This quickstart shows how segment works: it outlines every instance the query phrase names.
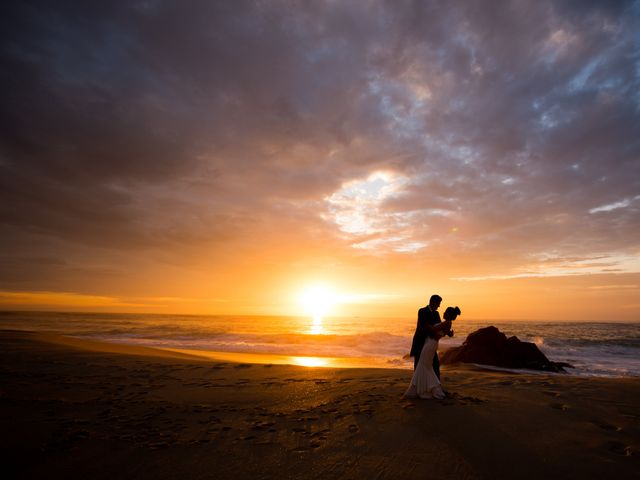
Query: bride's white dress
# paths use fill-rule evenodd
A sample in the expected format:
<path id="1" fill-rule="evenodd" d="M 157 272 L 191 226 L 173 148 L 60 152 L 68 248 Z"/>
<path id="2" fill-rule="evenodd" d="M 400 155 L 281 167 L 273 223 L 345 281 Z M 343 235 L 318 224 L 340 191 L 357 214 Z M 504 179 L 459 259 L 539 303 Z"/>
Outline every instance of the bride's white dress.
<path id="1" fill-rule="evenodd" d="M 428 337 L 423 347 L 409 387 L 403 396 L 410 398 L 418 398 L 429 399 L 434 398 L 439 399 L 446 398 L 441 386 L 441 384 L 433 369 L 433 359 L 438 347 L 438 340 Z"/>

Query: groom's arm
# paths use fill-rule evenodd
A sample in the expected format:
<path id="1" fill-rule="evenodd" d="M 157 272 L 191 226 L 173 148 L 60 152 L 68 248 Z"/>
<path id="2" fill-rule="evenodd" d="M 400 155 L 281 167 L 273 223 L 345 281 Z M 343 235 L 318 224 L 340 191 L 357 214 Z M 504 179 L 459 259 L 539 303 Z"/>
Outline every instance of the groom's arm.
<path id="1" fill-rule="evenodd" d="M 426 336 L 437 336 L 438 334 L 437 330 L 431 325 L 429 321 L 431 312 L 427 310 L 426 312 L 425 310 L 419 312 L 418 324 L 420 328 Z"/>
<path id="2" fill-rule="evenodd" d="M 450 337 L 453 336 L 453 331 L 451 330 L 452 324 L 453 323 L 449 320 L 445 320 L 444 322 L 438 324 L 433 327 L 434 329 L 437 333 L 438 334 L 438 338 L 441 338 L 446 335 Z"/>

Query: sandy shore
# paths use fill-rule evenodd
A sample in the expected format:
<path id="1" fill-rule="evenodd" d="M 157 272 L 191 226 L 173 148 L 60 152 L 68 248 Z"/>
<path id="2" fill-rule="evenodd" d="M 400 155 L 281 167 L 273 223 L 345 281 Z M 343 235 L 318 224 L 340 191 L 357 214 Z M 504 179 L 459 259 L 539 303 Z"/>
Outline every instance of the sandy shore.
<path id="1" fill-rule="evenodd" d="M 384 369 L 332 369 L 277 365 L 233 364 L 155 349 L 105 344 L 32 333 L 0 331 L 0 389 L 1 445 L 3 468 L 14 478 L 145 478 L 216 479 L 270 478 L 369 479 L 436 478 L 443 479 L 640 478 L 640 379 L 600 379 L 565 376 L 498 373 L 462 367 L 444 367 L 443 382 L 452 395 L 445 401 L 408 401 L 401 398 L 410 378 L 411 371 Z"/>

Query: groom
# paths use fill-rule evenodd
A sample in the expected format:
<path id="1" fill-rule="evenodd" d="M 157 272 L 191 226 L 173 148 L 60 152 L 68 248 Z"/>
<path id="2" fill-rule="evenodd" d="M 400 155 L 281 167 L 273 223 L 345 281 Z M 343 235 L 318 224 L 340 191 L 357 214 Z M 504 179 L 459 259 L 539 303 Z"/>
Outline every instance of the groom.
<path id="1" fill-rule="evenodd" d="M 418 363 L 422 349 L 427 337 L 436 337 L 436 332 L 433 327 L 441 322 L 440 316 L 437 310 L 440 306 L 442 299 L 439 295 L 431 295 L 428 305 L 418 310 L 418 317 L 416 329 L 413 338 L 410 356 L 414 357 L 414 370 Z M 436 375 L 440 380 L 439 358 L 436 351 L 433 360 L 433 368 Z"/>

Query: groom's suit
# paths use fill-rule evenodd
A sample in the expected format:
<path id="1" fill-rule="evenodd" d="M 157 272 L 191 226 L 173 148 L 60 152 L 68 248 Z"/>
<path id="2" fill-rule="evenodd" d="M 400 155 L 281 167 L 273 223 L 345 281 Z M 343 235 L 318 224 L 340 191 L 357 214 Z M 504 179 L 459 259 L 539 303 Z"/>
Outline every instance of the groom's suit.
<path id="1" fill-rule="evenodd" d="M 436 311 L 432 312 L 428 305 L 419 309 L 416 330 L 413 337 L 410 356 L 414 357 L 414 370 L 418 363 L 422 349 L 427 338 L 428 337 L 433 337 L 433 335 L 428 329 L 427 325 L 434 326 L 441 323 L 440 314 Z M 440 378 L 439 361 L 437 351 L 433 360 L 433 368 L 438 379 Z"/>

